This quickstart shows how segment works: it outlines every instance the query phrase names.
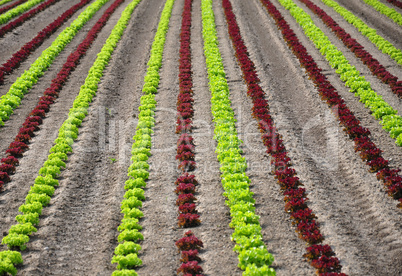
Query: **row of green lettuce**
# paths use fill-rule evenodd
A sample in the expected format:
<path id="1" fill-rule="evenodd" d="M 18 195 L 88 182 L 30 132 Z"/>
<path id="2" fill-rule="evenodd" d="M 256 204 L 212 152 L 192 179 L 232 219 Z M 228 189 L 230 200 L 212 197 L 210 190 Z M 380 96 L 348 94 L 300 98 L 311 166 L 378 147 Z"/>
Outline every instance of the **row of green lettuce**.
<path id="1" fill-rule="evenodd" d="M 371 28 L 360 19 L 351 12 L 345 8 L 341 6 L 336 2 L 332 0 L 320 0 L 328 6 L 331 7 L 338 13 L 348 22 L 357 28 L 359 32 L 365 36 L 374 44 L 384 53 L 389 55 L 393 59 L 400 65 L 402 65 L 402 51 L 394 46 L 388 41 L 379 35 L 375 29 Z"/>
<path id="2" fill-rule="evenodd" d="M 14 109 L 16 109 L 20 104 L 25 94 L 29 92 L 33 85 L 37 83 L 38 79 L 43 76 L 45 71 L 50 67 L 54 60 L 66 46 L 75 37 L 78 32 L 93 16 L 100 8 L 106 4 L 109 0 L 98 0 L 89 6 L 72 22 L 70 26 L 65 28 L 52 43 L 48 48 L 44 50 L 27 71 L 24 72 L 11 86 L 8 92 L 0 98 L 0 126 L 4 126 L 4 121 L 8 120 Z"/>
<path id="3" fill-rule="evenodd" d="M 12 9 L 1 15 L 0 16 L 0 25 L 5 23 L 9 21 L 13 18 L 28 10 L 34 6 L 44 1 L 45 0 L 30 0 L 25 3 L 18 6 L 13 9 Z"/>
<path id="4" fill-rule="evenodd" d="M 18 223 L 12 226 L 7 234 L 2 240 L 2 244 L 6 244 L 11 250 L 24 250 L 30 239 L 29 236 L 38 230 L 34 227 L 39 223 L 39 217 L 44 207 L 48 205 L 58 183 L 58 177 L 62 169 L 66 167 L 66 162 L 69 153 L 72 153 L 72 146 L 78 135 L 80 125 L 88 113 L 89 105 L 98 90 L 98 86 L 104 70 L 109 61 L 112 54 L 122 36 L 134 9 L 141 0 L 133 0 L 125 9 L 102 48 L 89 72 L 84 84 L 81 87 L 78 95 L 74 101 L 73 106 L 70 110 L 67 118 L 63 123 L 59 130 L 59 134 L 54 145 L 50 150 L 48 158 L 44 163 L 27 196 L 24 204 L 20 206 L 19 211 L 23 214 L 17 215 L 16 219 Z M 7 250 L 0 253 L 0 276 L 4 273 L 9 273 L 13 275 L 17 274 L 16 264 L 22 263 L 22 258 L 20 252 Z"/>
<path id="5" fill-rule="evenodd" d="M 399 13 L 394 9 L 389 7 L 377 0 L 363 0 L 365 3 L 371 6 L 379 12 L 385 15 L 391 19 L 396 23 L 400 25 L 402 25 L 402 15 Z"/>
<path id="6" fill-rule="evenodd" d="M 275 275 L 274 269 L 269 267 L 272 263 L 274 258 L 268 251 L 262 239 L 261 227 L 259 221 L 259 216 L 255 214 L 253 194 L 249 188 L 250 180 L 246 174 L 247 164 L 239 147 L 241 140 L 237 138 L 236 121 L 229 97 L 229 90 L 219 48 L 214 15 L 212 7 L 212 0 L 202 0 L 202 15 L 204 46 L 211 96 L 211 108 L 215 127 L 214 132 L 214 138 L 217 142 L 216 154 L 220 163 L 221 181 L 225 191 L 224 195 L 227 199 L 226 203 L 230 209 L 230 213 L 232 218 L 230 225 L 235 230 L 231 237 L 236 243 L 234 249 L 238 254 L 239 262 L 238 266 L 244 271 L 243 275 Z"/>
<path id="7" fill-rule="evenodd" d="M 366 108 L 370 109 L 374 117 L 379 120 L 385 130 L 390 133 L 391 138 L 396 139 L 396 144 L 402 147 L 402 117 L 396 113 L 399 112 L 392 108 L 388 103 L 384 101 L 382 97 L 372 90 L 369 82 L 365 80 L 365 77 L 360 75 L 360 72 L 353 66 L 349 62 L 343 54 L 331 43 L 329 39 L 314 23 L 310 16 L 299 7 L 291 0 L 278 0 L 285 8 L 289 10 L 292 15 L 303 29 L 305 33 L 320 51 L 328 61 L 332 68 L 336 69 L 336 73 L 340 75 L 340 78 L 355 96 L 359 97 L 361 102 L 365 104 Z"/>
<path id="8" fill-rule="evenodd" d="M 163 9 L 157 31 L 152 46 L 146 76 L 144 77 L 143 94 L 139 110 L 138 122 L 131 151 L 132 155 L 131 159 L 132 163 L 128 169 L 128 174 L 129 178 L 125 183 L 125 187 L 126 192 L 123 200 L 121 204 L 121 211 L 124 215 L 121 223 L 118 229 L 120 233 L 118 237 L 119 244 L 115 249 L 112 263 L 117 263 L 117 269 L 113 272 L 112 276 L 132 276 L 137 275 L 135 268 L 143 263 L 137 254 L 141 247 L 137 242 L 143 239 L 143 235 L 139 232 L 142 228 L 138 223 L 138 219 L 142 217 L 143 213 L 140 209 L 145 198 L 143 189 L 149 176 L 149 165 L 147 161 L 151 153 L 153 127 L 155 126 L 155 111 L 157 103 L 155 99 L 160 79 L 159 72 L 162 65 L 162 59 L 167 32 L 172 11 L 175 0 L 167 0 Z"/>

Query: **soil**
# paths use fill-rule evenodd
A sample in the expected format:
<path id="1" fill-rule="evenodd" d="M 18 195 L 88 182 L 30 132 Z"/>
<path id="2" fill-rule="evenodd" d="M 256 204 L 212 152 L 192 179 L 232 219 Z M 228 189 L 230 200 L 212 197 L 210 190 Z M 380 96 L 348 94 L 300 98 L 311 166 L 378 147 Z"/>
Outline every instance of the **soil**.
<path id="1" fill-rule="evenodd" d="M 354 151 L 352 141 L 344 134 L 327 105 L 321 101 L 317 91 L 284 41 L 273 20 L 259 0 L 231 0 L 244 39 L 270 103 L 270 110 L 298 174 L 308 193 L 310 207 L 317 216 L 326 242 L 333 247 L 342 264 L 344 272 L 350 275 L 402 275 L 402 210 L 396 208 L 396 201 L 387 196 L 382 185 Z M 27 249 L 23 253 L 24 265 L 19 268 L 19 275 L 110 275 L 116 267 L 111 262 L 118 235 L 117 228 L 122 218 L 120 207 L 126 181 L 142 88 L 151 46 L 165 1 L 149 0 L 142 2 L 136 7 L 129 24 L 108 65 L 87 117 L 83 122 L 78 139 L 49 206 L 44 209 L 37 232 L 32 235 Z M 179 264 L 179 254 L 174 244 L 188 229 L 178 228 L 176 198 L 174 181 L 181 172 L 177 170 L 175 125 L 176 119 L 176 101 L 179 90 L 178 75 L 181 17 L 184 0 L 175 0 L 166 40 L 155 117 L 150 176 L 145 189 L 146 199 L 143 203 L 144 218 L 140 222 L 144 239 L 140 256 L 144 264 L 137 269 L 138 275 L 175 275 Z M 283 196 L 271 172 L 270 159 L 261 141 L 256 121 L 251 115 L 251 103 L 229 38 L 221 1 L 213 1 L 220 48 L 231 94 L 232 106 L 235 112 L 239 137 L 244 141 L 242 148 L 248 164 L 247 174 L 250 178 L 265 244 L 275 258 L 273 265 L 278 275 L 313 275 L 315 271 L 303 258 L 306 246 L 298 237 L 284 208 Z M 209 90 L 203 46 L 200 1 L 193 1 L 191 46 L 193 63 L 194 103 L 194 137 L 197 167 L 194 173 L 199 183 L 197 194 L 197 208 L 201 216 L 201 225 L 190 229 L 205 243 L 200 255 L 205 275 L 241 275 L 231 236 L 229 209 L 225 204 L 216 154 Z M 46 158 L 59 129 L 101 47 L 129 1 L 125 1 L 113 15 L 69 79 L 30 146 L 0 197 L 0 233 L 6 234 L 39 170 Z M 402 151 L 358 99 L 353 96 L 288 12 L 276 1 L 272 1 L 284 16 L 300 40 L 364 126 L 370 129 L 373 139 L 393 167 L 402 167 Z M 6 149 L 17 133 L 20 126 L 67 58 L 112 1 L 110 1 L 92 18 L 55 60 L 53 65 L 25 97 L 20 106 L 0 130 L 0 157 L 4 157 Z M 2 63 L 23 44 L 78 0 L 58 2 L 1 39 L 0 59 Z M 360 16 L 399 49 L 402 45 L 400 26 L 361 2 L 339 0 L 343 5 Z M 294 1 L 311 15 L 314 21 L 330 39 L 371 83 L 373 88 L 397 110 L 402 111 L 402 102 L 359 61 L 304 4 Z M 375 47 L 352 26 L 318 0 L 313 1 L 319 5 L 395 75 L 402 79 L 402 68 Z M 55 38 L 61 32 L 61 28 L 13 73 L 0 88 L 0 95 L 5 94 L 11 85 Z M 79 10 L 63 27 L 71 23 L 78 16 Z"/>

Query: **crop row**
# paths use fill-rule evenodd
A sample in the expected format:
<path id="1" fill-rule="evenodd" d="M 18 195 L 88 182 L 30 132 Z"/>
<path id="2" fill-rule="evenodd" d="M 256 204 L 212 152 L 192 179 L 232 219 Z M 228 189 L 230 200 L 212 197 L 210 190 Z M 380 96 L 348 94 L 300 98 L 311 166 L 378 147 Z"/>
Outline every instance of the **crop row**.
<path id="1" fill-rule="evenodd" d="M 118 230 L 121 232 L 118 237 L 118 242 L 123 242 L 116 247 L 111 263 L 117 263 L 117 269 L 113 272 L 112 276 L 120 276 L 137 275 L 134 269 L 142 263 L 137 254 L 141 247 L 137 242 L 143 239 L 142 234 L 138 231 L 142 228 L 138 223 L 138 219 L 144 216 L 139 207 L 142 207 L 142 202 L 145 198 L 143 189 L 149 176 L 149 165 L 147 161 L 151 153 L 153 127 L 155 126 L 155 117 L 156 102 L 155 98 L 160 80 L 159 71 L 162 65 L 162 59 L 166 37 L 173 6 L 175 0 L 168 0 L 165 4 L 151 50 L 151 54 L 148 63 L 148 67 L 142 91 L 141 101 L 135 135 L 133 138 L 135 141 L 132 146 L 132 163 L 128 169 L 128 174 L 129 178 L 125 183 L 126 192 L 121 205 L 121 209 L 124 216 Z"/>
<path id="2" fill-rule="evenodd" d="M 20 5 L 13 9 L 12 9 L 5 13 L 1 15 L 0 16 L 0 25 L 5 23 L 24 12 L 36 5 L 44 1 L 45 0 L 30 0 L 25 3 Z"/>
<path id="3" fill-rule="evenodd" d="M 389 55 L 393 59 L 400 65 L 402 65 L 402 51 L 394 46 L 388 41 L 379 35 L 375 29 L 371 28 L 360 19 L 352 13 L 340 5 L 336 2 L 332 0 L 320 0 L 328 6 L 331 7 L 338 13 L 348 22 L 358 29 L 358 31 L 368 38 L 371 42 L 375 44 L 382 52 Z"/>
<path id="4" fill-rule="evenodd" d="M 50 24 L 40 31 L 32 40 L 28 42 L 19 50 L 13 54 L 11 58 L 6 61 L 0 68 L 0 84 L 4 83 L 4 75 L 11 74 L 14 69 L 18 68 L 21 63 L 28 58 L 30 54 L 42 44 L 49 36 L 55 32 L 70 18 L 81 8 L 91 0 L 82 0 L 81 2 L 73 6 L 61 15 L 55 20 Z M 55 2 L 54 0 L 51 1 Z"/>
<path id="5" fill-rule="evenodd" d="M 2 14 L 7 11 L 27 1 L 28 0 L 19 0 L 7 6 L 5 6 L 1 8 L 0 9 L 0 14 Z"/>
<path id="6" fill-rule="evenodd" d="M 63 168 L 65 167 L 68 156 L 72 151 L 72 145 L 78 136 L 79 127 L 88 113 L 89 105 L 96 93 L 98 88 L 98 84 L 105 68 L 127 25 L 133 11 L 139 0 L 134 0 L 123 12 L 119 20 L 116 24 L 90 70 L 83 86 L 81 86 L 79 94 L 75 99 L 72 107 L 69 112 L 68 117 L 63 123 L 59 130 L 59 134 L 54 146 L 50 150 L 50 154 L 42 167 L 39 171 L 39 175 L 36 179 L 25 200 L 25 204 L 21 205 L 19 211 L 23 214 L 16 217 L 18 224 L 12 225 L 7 235 L 3 238 L 2 243 L 7 245 L 10 249 L 17 249 L 24 250 L 31 234 L 38 230 L 33 226 L 39 224 L 39 217 L 44 207 L 48 205 L 58 183 L 58 176 Z M 22 262 L 19 251 L 3 251 L 0 267 L 0 273 L 7 272 L 15 276 L 17 271 L 14 265 Z"/>
<path id="7" fill-rule="evenodd" d="M 9 117 L 13 112 L 13 110 L 19 106 L 25 94 L 27 94 L 31 88 L 51 65 L 55 59 L 66 46 L 75 36 L 78 32 L 92 17 L 101 7 L 110 0 L 97 0 L 81 13 L 70 25 L 70 26 L 63 30 L 48 48 L 42 52 L 40 56 L 35 61 L 28 70 L 23 73 L 11 86 L 7 93 L 1 97 L 0 104 L 0 126 L 4 126 L 4 121 L 9 119 Z M 85 2 L 90 0 L 81 0 Z"/>
<path id="8" fill-rule="evenodd" d="M 4 35 L 7 33 L 11 31 L 17 27 L 21 25 L 26 21 L 33 17 L 37 14 L 54 4 L 61 0 L 48 0 L 37 7 L 23 14 L 13 21 L 12 21 L 8 23 L 4 26 L 0 28 L 0 38 L 5 36 Z M 3 72 L 2 74 L 0 70 L 0 84 L 3 83 Z"/>
<path id="9" fill-rule="evenodd" d="M 211 107 L 214 124 L 214 138 L 217 142 L 217 146 L 215 152 L 220 163 L 221 181 L 225 191 L 224 195 L 228 199 L 226 203 L 230 209 L 231 220 L 230 227 L 235 229 L 231 239 L 237 243 L 234 249 L 238 254 L 239 262 L 238 266 L 245 271 L 242 275 L 275 275 L 274 269 L 269 267 L 272 263 L 274 259 L 267 249 L 263 241 L 259 220 L 259 216 L 255 214 L 253 194 L 249 188 L 250 180 L 246 174 L 247 164 L 245 158 L 241 156 L 242 152 L 239 146 L 241 141 L 237 136 L 234 114 L 229 97 L 229 90 L 219 48 L 215 22 L 215 18 L 211 0 L 202 0 L 202 18 L 204 45 L 204 52 L 206 60 L 209 82 L 209 86 L 211 93 Z"/>
<path id="10" fill-rule="evenodd" d="M 15 172 L 16 166 L 19 162 L 17 158 L 21 158 L 23 153 L 29 148 L 28 142 L 34 137 L 34 132 L 38 130 L 46 113 L 49 112 L 51 106 L 58 96 L 64 84 L 67 80 L 69 76 L 79 63 L 79 61 L 85 54 L 97 36 L 112 14 L 124 0 L 116 0 L 104 13 L 102 16 L 91 29 L 84 40 L 80 43 L 75 51 L 69 55 L 62 68 L 57 75 L 51 82 L 51 86 L 46 89 L 43 96 L 40 98 L 38 103 L 26 119 L 14 140 L 9 146 L 6 152 L 9 156 L 5 158 L 1 159 L 0 172 L 0 191 L 2 191 L 5 182 L 9 181 L 9 175 Z"/>
<path id="11" fill-rule="evenodd" d="M 397 110 L 393 109 L 388 103 L 384 101 L 382 97 L 372 90 L 370 83 L 366 81 L 364 76 L 361 76 L 359 71 L 355 67 L 351 65 L 342 52 L 337 49 L 331 42 L 327 36 L 316 26 L 310 16 L 300 8 L 291 0 L 279 0 L 282 6 L 289 10 L 291 14 L 302 28 L 306 34 L 320 52 L 327 60 L 331 66 L 340 77 L 346 86 L 350 88 L 350 92 L 354 93 L 366 107 L 370 109 L 374 118 L 382 120 L 380 122 L 384 127 L 385 130 L 390 133 L 391 138 L 396 139 L 396 143 L 398 146 L 402 146 L 402 117 L 397 114 Z"/>
<path id="12" fill-rule="evenodd" d="M 195 148 L 191 134 L 192 130 L 192 120 L 194 112 L 193 107 L 193 99 L 191 61 L 190 41 L 191 29 L 191 8 L 192 0 L 185 0 L 182 22 L 182 30 L 180 36 L 181 41 L 180 48 L 179 71 L 179 82 L 180 88 L 177 103 L 177 114 L 176 133 L 180 135 L 177 142 L 177 152 L 176 159 L 180 162 L 178 168 L 182 171 L 182 175 L 178 177 L 176 183 L 177 187 L 175 191 L 179 196 L 176 203 L 179 207 L 180 214 L 178 220 L 179 227 L 187 227 L 196 226 L 200 224 L 199 216 L 196 211 L 194 201 L 196 200 L 194 196 L 197 183 L 194 175 L 188 174 L 196 168 L 196 162 L 194 161 L 195 153 Z"/>
<path id="13" fill-rule="evenodd" d="M 177 142 L 177 152 L 176 159 L 180 162 L 178 166 L 182 173 L 177 179 L 175 183 L 177 186 L 175 191 L 178 196 L 176 203 L 179 209 L 178 226 L 185 228 L 197 226 L 201 223 L 194 201 L 198 200 L 194 195 L 198 184 L 195 175 L 188 173 L 196 169 L 195 154 L 195 146 L 191 135 L 192 129 L 192 121 L 194 113 L 193 104 L 194 100 L 192 96 L 193 94 L 191 49 L 190 48 L 192 9 L 192 0 L 185 0 L 182 15 L 182 23 L 180 37 L 179 82 L 180 87 L 177 102 L 177 114 L 176 133 L 180 135 Z M 184 237 L 177 241 L 176 245 L 181 253 L 181 264 L 177 271 L 178 274 L 189 275 L 197 275 L 201 276 L 203 270 L 199 264 L 201 260 L 198 255 L 198 250 L 203 246 L 202 242 L 190 231 L 185 233 Z M 193 244 L 191 240 L 197 240 Z"/>
<path id="14" fill-rule="evenodd" d="M 262 139 L 264 144 L 267 148 L 267 153 L 271 155 L 271 163 L 278 182 L 285 197 L 285 210 L 293 220 L 292 224 L 295 225 L 300 238 L 310 245 L 305 255 L 312 266 L 316 268 L 318 273 L 335 273 L 340 272 L 341 267 L 339 262 L 330 246 L 319 244 L 325 239 L 320 231 L 319 225 L 313 212 L 307 205 L 308 201 L 305 188 L 301 188 L 302 184 L 296 175 L 296 171 L 291 167 L 291 160 L 287 152 L 284 144 L 275 126 L 274 121 L 270 114 L 268 101 L 265 98 L 266 95 L 260 85 L 260 80 L 256 71 L 254 62 L 250 59 L 247 48 L 243 40 L 231 5 L 230 0 L 222 0 L 228 27 L 229 34 L 235 50 L 235 54 L 240 66 L 248 89 L 247 93 L 253 101 L 252 113 L 253 117 L 257 120 Z M 311 250 L 317 250 L 316 254 L 310 256 Z"/>
<path id="15" fill-rule="evenodd" d="M 396 6 L 397 7 L 402 8 L 402 2 L 397 0 L 387 0 L 388 2 Z"/>
<path id="16" fill-rule="evenodd" d="M 357 57 L 361 59 L 364 64 L 371 70 L 372 74 L 376 76 L 384 83 L 388 84 L 391 88 L 392 92 L 402 98 L 402 81 L 399 81 L 397 77 L 393 75 L 376 59 L 368 52 L 364 48 L 362 45 L 341 27 L 326 12 L 317 6 L 309 0 L 299 0 L 303 3 L 319 17 L 337 36 Z"/>
<path id="17" fill-rule="evenodd" d="M 382 3 L 377 0 L 363 0 L 365 3 L 371 6 L 379 12 L 385 15 L 391 19 L 396 23 L 400 25 L 402 25 L 402 15 L 399 13 L 394 9 L 389 7 Z"/>
<path id="18" fill-rule="evenodd" d="M 370 172 L 377 173 L 377 178 L 382 180 L 385 186 L 389 195 L 400 201 L 398 206 L 402 208 L 402 178 L 398 175 L 399 169 L 390 169 L 388 160 L 385 160 L 381 155 L 381 150 L 371 141 L 368 129 L 362 127 L 360 122 L 350 110 L 340 95 L 328 80 L 325 75 L 321 73 L 322 69 L 317 66 L 317 64 L 308 52 L 306 48 L 301 44 L 296 36 L 277 9 L 268 1 L 262 0 L 267 7 L 268 11 L 275 20 L 277 25 L 281 30 L 283 36 L 289 47 L 299 60 L 300 64 L 305 68 L 310 78 L 316 86 L 322 99 L 328 104 L 332 111 L 336 111 L 335 115 L 343 127 L 345 132 L 355 143 L 355 150 L 370 168 Z"/>

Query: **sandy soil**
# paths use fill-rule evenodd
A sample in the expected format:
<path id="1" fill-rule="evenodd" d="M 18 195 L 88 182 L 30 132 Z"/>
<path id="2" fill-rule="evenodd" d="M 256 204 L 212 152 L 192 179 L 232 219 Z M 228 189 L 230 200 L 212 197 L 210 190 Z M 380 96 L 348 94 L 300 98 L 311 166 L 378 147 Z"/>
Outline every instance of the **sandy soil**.
<path id="1" fill-rule="evenodd" d="M 354 152 L 352 142 L 343 133 L 326 104 L 321 101 L 316 90 L 283 40 L 281 34 L 259 0 L 231 0 L 242 34 L 268 97 L 273 116 L 300 177 L 309 194 L 310 206 L 317 215 L 326 242 L 334 248 L 347 274 L 352 275 L 402 275 L 402 257 L 402 211 L 395 208 L 396 202 L 388 197 L 374 175 Z M 108 66 L 88 116 L 83 122 L 78 139 L 50 206 L 44 209 L 40 224 L 23 254 L 24 263 L 18 275 L 110 275 L 115 266 L 110 263 L 118 236 L 117 226 L 121 220 L 120 208 L 128 166 L 146 65 L 164 1 L 150 0 L 139 4 Z M 140 275 L 174 275 L 179 265 L 179 255 L 173 242 L 182 237 L 184 230 L 177 227 L 177 208 L 174 182 L 178 175 L 175 149 L 178 136 L 175 131 L 178 78 L 179 40 L 183 0 L 175 1 L 166 41 L 159 92 L 157 96 L 156 123 L 152 149 L 150 178 L 145 191 L 146 199 L 143 204 L 144 217 L 141 221 L 144 238 L 140 256 L 144 264 L 137 270 Z M 283 197 L 271 172 L 270 162 L 260 138 L 255 120 L 251 116 L 251 105 L 233 51 L 220 1 L 214 1 L 219 44 L 229 84 L 240 137 L 244 142 L 242 148 L 248 163 L 248 174 L 256 201 L 256 211 L 261 217 L 263 238 L 269 250 L 275 257 L 274 267 L 278 275 L 314 275 L 314 269 L 303 260 L 305 245 L 298 237 L 284 209 Z M 205 275 L 241 275 L 241 270 L 237 266 L 237 256 L 232 249 L 229 209 L 225 205 L 216 154 L 205 61 L 203 48 L 200 1 L 194 1 L 191 44 L 193 63 L 194 99 L 194 133 L 197 167 L 195 174 L 200 184 L 197 194 L 201 225 L 191 230 L 205 243 L 200 255 Z M 47 155 L 55 137 L 96 56 L 128 1 L 113 15 L 86 56 L 71 76 L 21 161 L 16 173 L 0 197 L 0 233 L 5 233 L 14 222 L 14 218 Z M 273 1 L 306 47 L 363 125 L 371 130 L 374 140 L 394 166 L 402 167 L 402 151 L 356 98 L 347 89 L 290 15 L 277 1 Z M 6 148 L 18 131 L 20 125 L 64 62 L 109 4 L 98 12 L 54 62 L 50 69 L 26 97 L 0 132 L 0 156 L 4 158 Z M 0 62 L 4 60 L 22 44 L 28 41 L 30 32 L 36 33 L 75 1 L 61 1 L 1 39 Z M 350 9 L 364 15 L 366 20 L 399 48 L 400 28 L 361 2 L 339 1 Z M 369 72 L 316 17 L 311 15 L 317 24 L 356 67 L 373 83 L 373 87 L 398 110 L 402 110 L 402 102 L 392 95 L 389 88 L 373 77 Z M 393 73 L 402 78 L 402 69 L 334 12 L 315 0 L 318 5 L 334 18 Z M 0 90 L 3 95 L 12 83 L 56 37 L 60 29 L 8 78 Z M 300 7 L 309 12 L 303 5 L 297 2 Z"/>

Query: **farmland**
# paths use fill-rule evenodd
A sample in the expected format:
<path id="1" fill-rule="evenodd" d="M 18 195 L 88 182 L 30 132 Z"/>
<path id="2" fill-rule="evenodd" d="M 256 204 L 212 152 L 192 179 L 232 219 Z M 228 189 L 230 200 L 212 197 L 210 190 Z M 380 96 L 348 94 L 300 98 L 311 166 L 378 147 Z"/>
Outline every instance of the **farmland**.
<path id="1" fill-rule="evenodd" d="M 402 269 L 402 76 L 402 2 L 396 0 L 124 0 L 2 0 L 0 4 L 0 205 L 2 215 L 0 219 L 0 275 L 321 275 L 325 276 L 364 275 L 402 275 Z"/>

